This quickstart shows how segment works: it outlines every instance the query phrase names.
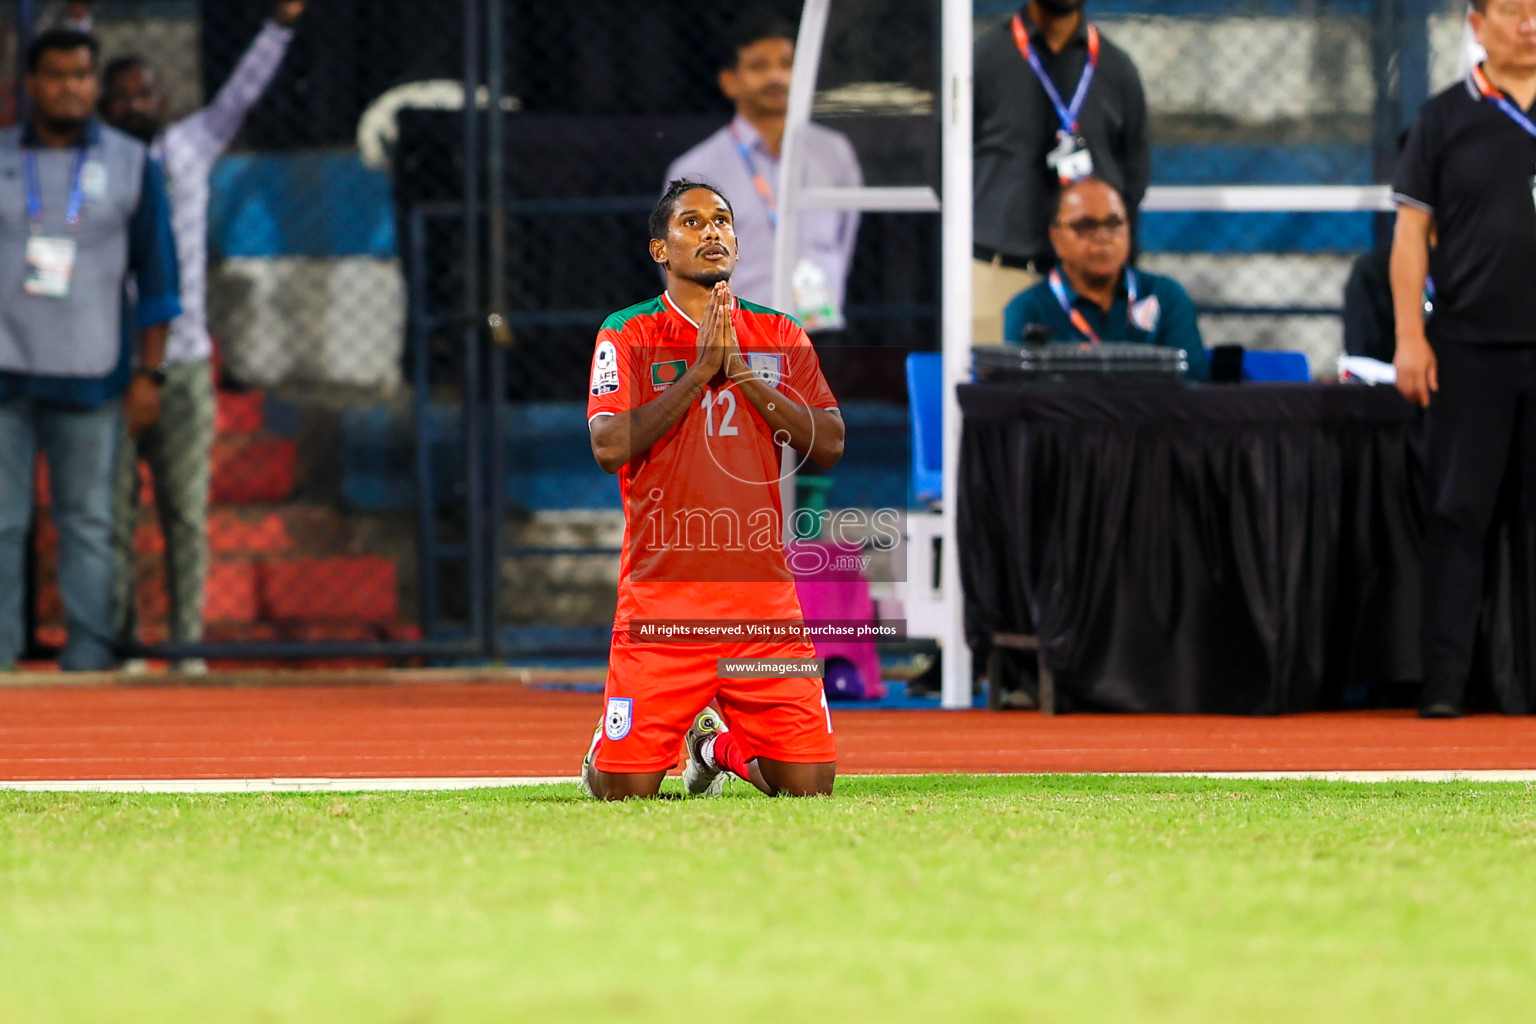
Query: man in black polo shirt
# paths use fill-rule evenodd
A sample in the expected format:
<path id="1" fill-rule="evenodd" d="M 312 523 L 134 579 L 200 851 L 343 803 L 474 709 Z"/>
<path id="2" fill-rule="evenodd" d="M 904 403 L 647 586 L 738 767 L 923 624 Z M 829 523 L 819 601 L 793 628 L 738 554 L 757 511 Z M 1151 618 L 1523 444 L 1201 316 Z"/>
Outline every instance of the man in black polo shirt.
<path id="1" fill-rule="evenodd" d="M 1480 608 L 1486 540 L 1512 448 L 1523 437 L 1536 435 L 1536 211 L 1536 0 L 1476 0 L 1470 22 L 1487 52 L 1487 60 L 1462 81 L 1427 102 L 1414 125 L 1393 186 L 1398 209 L 1391 261 L 1398 388 L 1409 400 L 1426 407 L 1431 506 L 1424 551 L 1424 686 L 1419 713 L 1427 718 L 1461 715 Z M 1421 305 L 1427 273 L 1436 283 L 1435 309 L 1426 326 Z M 1536 487 L 1531 451 L 1519 463 L 1523 488 Z M 1432 257 L 1429 242 L 1432 225 L 1439 235 Z"/>
<path id="2" fill-rule="evenodd" d="M 974 195 L 973 342 L 982 344 L 1002 341 L 1002 309 L 1014 295 L 1036 283 L 1054 262 L 1049 234 L 1061 184 L 1095 175 L 1109 183 L 1123 198 L 1133 223 L 1148 182 L 1150 164 L 1145 95 L 1135 67 L 1126 53 L 1101 36 L 1083 14 L 1084 0 L 1030 0 L 1007 22 L 981 35 L 974 48 Z"/>

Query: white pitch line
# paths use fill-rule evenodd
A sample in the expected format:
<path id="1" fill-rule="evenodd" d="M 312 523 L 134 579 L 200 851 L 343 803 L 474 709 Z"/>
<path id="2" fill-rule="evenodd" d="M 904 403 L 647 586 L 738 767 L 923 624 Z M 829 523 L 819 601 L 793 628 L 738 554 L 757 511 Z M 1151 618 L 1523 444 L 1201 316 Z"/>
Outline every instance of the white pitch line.
<path id="1" fill-rule="evenodd" d="M 444 791 L 578 783 L 577 776 L 565 777 L 452 777 L 430 778 L 270 778 L 46 780 L 0 781 L 0 791 L 207 794 L 321 792 Z"/>
<path id="2" fill-rule="evenodd" d="M 0 780 L 0 791 L 196 794 L 429 791 L 454 791 L 546 785 L 575 785 L 579 780 L 574 776 L 552 777 L 333 778 L 25 780 L 21 781 Z M 1216 780 L 1301 780 L 1367 783 L 1428 782 L 1536 783 L 1536 770 L 1492 770 L 1358 771 L 987 773 L 979 776 L 1025 778 L 1036 775 L 1065 774 L 1106 777 L 1117 776 L 1148 778 L 1196 778 Z M 910 779 L 911 775 L 868 774 L 844 776 L 848 778 Z"/>
<path id="3" fill-rule="evenodd" d="M 1185 777 L 1224 780 L 1307 780 L 1370 783 L 1413 782 L 1536 782 L 1536 770 L 1377 770 L 1214 772 L 1135 773 L 1160 777 Z"/>

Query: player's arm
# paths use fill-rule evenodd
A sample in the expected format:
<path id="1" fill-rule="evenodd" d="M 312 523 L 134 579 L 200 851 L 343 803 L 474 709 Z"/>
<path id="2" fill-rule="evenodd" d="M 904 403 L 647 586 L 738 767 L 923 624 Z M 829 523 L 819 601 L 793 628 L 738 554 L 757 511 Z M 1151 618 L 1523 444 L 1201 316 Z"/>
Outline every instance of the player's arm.
<path id="1" fill-rule="evenodd" d="M 810 407 L 791 400 L 781 390 L 770 387 L 751 370 L 737 345 L 734 331 L 727 320 L 723 341 L 726 347 L 724 367 L 726 373 L 764 419 L 776 438 L 787 437 L 788 444 L 798 452 L 808 456 L 824 468 L 831 468 L 841 459 L 844 450 L 845 426 L 837 410 Z"/>
<path id="2" fill-rule="evenodd" d="M 678 422 L 698 397 L 713 374 L 704 375 L 696 365 L 688 369 L 674 384 L 652 401 L 622 413 L 600 414 L 593 419 L 590 426 L 590 438 L 593 453 L 599 465 L 608 473 L 615 473 L 632 459 L 643 455 Z"/>
<path id="3" fill-rule="evenodd" d="M 1397 373 L 1397 388 L 1409 401 L 1422 406 L 1428 406 L 1431 392 L 1438 390 L 1437 360 L 1426 336 L 1423 319 L 1423 294 L 1429 271 L 1429 258 L 1432 212 L 1403 203 L 1398 206 L 1390 258 L 1390 276 L 1396 335 L 1394 363 Z"/>
<path id="4" fill-rule="evenodd" d="M 742 393 L 761 414 L 776 437 L 786 436 L 789 445 L 797 451 L 808 456 L 824 468 L 832 468 L 841 458 L 844 450 L 845 426 L 838 410 L 812 408 L 790 400 L 780 391 L 769 387 L 747 368 L 739 354 L 734 361 L 735 372 L 731 373 Z"/>
<path id="5" fill-rule="evenodd" d="M 725 349 L 717 340 L 722 319 L 729 323 L 729 306 L 721 307 L 718 287 L 700 323 L 698 356 L 678 380 L 652 401 L 631 410 L 595 416 L 589 426 L 592 450 L 598 464 L 608 473 L 615 473 L 632 459 L 642 456 L 684 416 L 720 368 Z"/>

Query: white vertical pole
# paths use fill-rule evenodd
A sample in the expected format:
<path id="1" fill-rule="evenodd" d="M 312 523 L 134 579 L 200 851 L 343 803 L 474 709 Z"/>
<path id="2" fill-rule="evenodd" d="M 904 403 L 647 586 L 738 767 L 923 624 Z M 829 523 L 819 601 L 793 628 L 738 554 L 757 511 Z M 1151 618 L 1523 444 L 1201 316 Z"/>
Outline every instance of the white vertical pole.
<path id="1" fill-rule="evenodd" d="M 973 21 L 972 0 L 942 0 L 942 256 L 941 331 L 943 354 L 943 529 L 941 573 L 945 615 L 941 701 L 945 708 L 970 708 L 972 701 L 971 653 L 965 641 L 956 528 L 961 422 L 955 387 L 968 379 L 971 340 L 972 184 L 972 59 Z"/>
<path id="2" fill-rule="evenodd" d="M 799 25 L 784 135 L 781 144 L 778 180 L 775 184 L 778 216 L 773 249 L 773 309 L 793 313 L 792 278 L 796 261 L 800 174 L 799 168 L 803 158 L 803 137 L 811 115 L 831 0 L 806 0 Z M 780 499 L 784 514 L 783 531 L 786 543 L 793 539 L 793 516 L 797 502 L 795 468 L 798 464 L 799 454 L 786 445 L 781 452 Z"/>
<path id="3" fill-rule="evenodd" d="M 779 180 L 775 183 L 778 217 L 774 240 L 773 309 L 792 312 L 792 276 L 796 261 L 797 221 L 805 129 L 810 122 L 831 0 L 805 0 L 796 41 L 794 72 L 792 77 L 779 165 Z"/>

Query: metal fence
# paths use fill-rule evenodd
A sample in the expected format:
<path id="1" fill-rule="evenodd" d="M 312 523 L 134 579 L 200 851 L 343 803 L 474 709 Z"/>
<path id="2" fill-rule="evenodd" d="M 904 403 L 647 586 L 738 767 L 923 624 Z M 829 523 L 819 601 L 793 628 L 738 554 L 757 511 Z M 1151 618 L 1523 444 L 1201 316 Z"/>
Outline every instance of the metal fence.
<path id="1" fill-rule="evenodd" d="M 19 50 L 38 29 L 88 16 L 105 64 L 133 55 L 154 67 L 170 127 L 210 153 L 205 259 L 184 270 L 189 289 L 204 291 L 214 356 L 179 372 L 211 408 L 175 413 L 193 426 L 161 446 L 161 468 L 124 489 L 122 533 L 125 653 L 150 658 L 463 657 L 600 650 L 611 618 L 621 524 L 616 488 L 589 458 L 583 404 L 593 336 L 604 315 L 658 291 L 643 224 L 671 159 L 727 122 L 733 109 L 718 87 L 723 35 L 742 7 L 690 0 L 308 0 L 98 0 L 94 3 L 0 2 L 0 123 L 17 118 Z M 1091 0 L 1087 12 L 1138 64 L 1152 110 L 1154 184 L 1368 184 L 1389 178 L 1398 134 L 1425 96 L 1457 75 L 1463 5 L 1451 0 Z M 1369 214 L 1156 214 L 1144 218 L 1144 260 L 1183 279 L 1202 308 L 1207 341 L 1306 348 L 1321 373 L 1339 349 L 1338 302 L 1351 259 L 1383 240 L 1383 219 Z M 938 184 L 938 4 L 932 0 L 836 0 L 818 84 L 815 119 L 852 139 L 867 184 Z M 848 282 L 847 329 L 825 355 L 871 451 L 906 433 L 899 353 L 937 347 L 938 221 L 933 215 L 864 214 Z M 58 541 L 45 516 L 38 517 L 31 602 L 39 657 L 62 638 L 64 614 L 55 580 Z M 854 446 L 832 503 L 905 501 L 872 483 L 905 456 L 861 465 Z M 977 32 L 1012 13 L 1009 0 L 976 0 Z M 197 181 L 177 181 L 170 180 L 178 217 L 199 204 Z M 795 0 L 768 0 L 793 24 Z M 301 8 L 291 32 L 269 27 Z M 206 133 L 210 109 L 224 128 Z"/>
<path id="2" fill-rule="evenodd" d="M 102 120 L 154 138 L 152 151 L 164 164 L 182 268 L 184 315 L 171 327 L 160 423 L 139 439 L 125 439 L 115 489 L 118 558 L 116 636 L 125 658 L 166 660 L 195 671 L 208 657 L 282 660 L 442 656 L 483 651 L 483 610 L 435 601 L 438 593 L 463 593 L 483 577 L 463 568 L 482 553 L 483 511 L 468 487 L 478 430 L 463 374 L 440 373 L 412 355 L 411 306 L 401 244 L 412 209 L 397 202 L 392 161 L 393 106 L 403 100 L 461 110 L 467 60 L 484 61 L 479 38 L 467 47 L 463 13 L 485 3 L 228 0 L 12 4 L 7 9 L 8 68 L 17 69 L 28 39 L 56 26 L 87 28 L 101 44 Z M 57 586 L 59 535 L 45 512 L 37 516 L 30 585 L 34 656 L 45 657 L 63 640 L 68 612 Z M 460 256 L 438 246 L 422 296 L 460 325 L 470 322 Z M 468 165 L 461 151 L 432 169 L 439 187 L 460 193 Z M 51 492 L 40 462 L 38 505 L 47 510 Z M 460 330 L 460 347 L 479 349 L 478 332 Z M 426 552 L 459 557 L 430 564 Z"/>

